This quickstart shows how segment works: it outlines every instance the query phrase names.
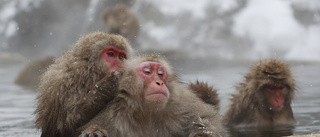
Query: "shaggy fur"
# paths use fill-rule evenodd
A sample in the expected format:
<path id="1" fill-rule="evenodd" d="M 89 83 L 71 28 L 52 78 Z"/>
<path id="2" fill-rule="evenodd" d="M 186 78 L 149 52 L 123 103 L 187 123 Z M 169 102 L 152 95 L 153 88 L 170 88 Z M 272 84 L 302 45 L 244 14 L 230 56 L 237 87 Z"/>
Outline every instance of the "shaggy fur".
<path id="1" fill-rule="evenodd" d="M 86 123 L 102 109 L 105 103 L 112 99 L 113 94 L 116 92 L 118 76 L 114 72 L 110 73 L 107 72 L 109 65 L 101 58 L 103 49 L 107 46 L 111 45 L 126 52 L 128 59 L 132 53 L 132 50 L 126 39 L 117 35 L 106 34 L 101 32 L 93 32 L 79 39 L 71 49 L 66 54 L 55 60 L 54 64 L 51 65 L 42 77 L 39 86 L 39 95 L 37 99 L 37 106 L 35 111 L 36 117 L 35 123 L 37 128 L 41 129 L 42 132 L 42 136 L 70 136 L 75 129 Z M 106 88 L 105 91 L 101 89 Z"/>
<path id="2" fill-rule="evenodd" d="M 215 109 L 219 110 L 220 108 L 220 100 L 217 93 L 217 90 L 212 87 L 213 86 L 208 86 L 208 84 L 203 82 L 196 81 L 196 83 L 190 83 L 189 85 L 189 89 L 192 91 L 201 99 L 206 103 L 214 106 Z"/>
<path id="3" fill-rule="evenodd" d="M 123 36 L 129 40 L 131 44 L 132 43 L 135 43 L 140 31 L 140 27 L 139 22 L 135 15 L 131 13 L 129 9 L 126 5 L 122 4 L 117 4 L 115 7 L 106 9 L 102 14 L 102 19 L 105 23 L 107 27 L 108 31 L 108 33 L 115 34 L 119 34 Z"/>
<path id="4" fill-rule="evenodd" d="M 36 89 L 36 88 L 38 85 L 40 80 L 40 76 L 45 72 L 49 65 L 50 66 L 54 61 L 54 57 L 50 56 L 46 56 L 32 61 L 29 63 L 22 69 L 18 75 L 15 80 L 15 83 L 26 88 L 31 89 Z"/>
<path id="5" fill-rule="evenodd" d="M 204 136 L 208 137 L 225 136 L 225 134 L 222 127 L 219 113 L 210 105 L 203 102 L 183 84 L 179 81 L 169 64 L 164 60 L 162 58 L 150 56 L 144 56 L 127 61 L 123 70 L 123 74 L 119 84 L 119 92 L 115 99 L 106 106 L 94 119 L 84 126 L 79 129 L 78 134 L 82 131 L 82 136 L 105 134 L 105 136 L 116 137 L 188 137 Z M 138 76 L 136 69 L 138 65 L 146 61 L 158 62 L 166 68 L 168 79 L 165 84 L 168 88 L 170 93 L 168 101 L 165 103 L 146 103 L 143 93 L 144 93 L 144 80 Z"/>
<path id="6" fill-rule="evenodd" d="M 245 83 L 240 83 L 237 87 L 238 93 L 232 95 L 231 102 L 229 108 L 225 114 L 224 118 L 224 122 L 227 126 L 234 127 L 244 127 L 251 126 L 255 127 L 260 126 L 273 126 L 285 124 L 291 124 L 295 123 L 295 121 L 292 110 L 291 106 L 291 102 L 294 96 L 295 90 L 295 82 L 291 74 L 289 66 L 278 60 L 270 59 L 272 60 L 267 60 L 261 61 L 256 65 L 252 66 L 250 71 L 245 77 Z M 267 103 L 268 98 L 263 88 L 265 84 L 286 84 L 288 87 L 288 93 L 284 97 L 285 100 L 283 109 L 279 112 L 277 112 L 270 110 Z"/>

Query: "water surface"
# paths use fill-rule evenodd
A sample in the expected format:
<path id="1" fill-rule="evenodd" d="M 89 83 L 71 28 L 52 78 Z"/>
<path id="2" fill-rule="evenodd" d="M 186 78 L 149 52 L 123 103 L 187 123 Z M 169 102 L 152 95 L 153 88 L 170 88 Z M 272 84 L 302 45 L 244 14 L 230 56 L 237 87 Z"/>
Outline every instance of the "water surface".
<path id="1" fill-rule="evenodd" d="M 14 84 L 13 81 L 17 74 L 24 65 L 19 63 L 1 62 L 0 67 L 0 136 L 7 137 L 22 137 L 20 136 L 29 137 L 40 136 L 40 132 L 34 128 L 33 122 L 34 118 L 33 112 L 35 108 L 35 100 L 37 93 L 31 90 L 25 89 Z M 172 59 L 171 61 L 182 80 L 186 82 L 193 82 L 197 80 L 205 81 L 214 86 L 218 90 L 221 101 L 221 115 L 225 112 L 228 104 L 229 94 L 235 92 L 234 86 L 243 80 L 243 76 L 247 73 L 250 65 L 255 62 L 247 61 L 212 61 L 209 63 L 204 63 L 208 60 L 176 60 Z M 295 98 L 292 105 L 294 114 L 297 121 L 297 125 L 292 133 L 295 135 L 299 135 L 315 133 L 320 133 L 320 91 L 320 63 L 304 62 L 292 62 L 290 65 L 298 87 Z"/>

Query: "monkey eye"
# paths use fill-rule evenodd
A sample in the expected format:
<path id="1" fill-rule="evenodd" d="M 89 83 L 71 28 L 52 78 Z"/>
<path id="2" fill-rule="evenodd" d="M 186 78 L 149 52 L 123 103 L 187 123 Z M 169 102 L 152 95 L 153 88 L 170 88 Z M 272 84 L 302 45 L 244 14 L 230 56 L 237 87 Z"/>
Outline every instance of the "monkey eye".
<path id="1" fill-rule="evenodd" d="M 107 52 L 107 55 L 111 57 L 115 56 L 115 55 L 112 51 L 108 51 L 110 52 Z"/>
<path id="2" fill-rule="evenodd" d="M 125 55 L 121 54 L 119 56 L 120 61 L 121 60 L 122 60 L 126 59 Z"/>
<path id="3" fill-rule="evenodd" d="M 278 88 L 274 86 L 268 86 L 266 87 L 270 90 L 276 90 Z"/>
<path id="4" fill-rule="evenodd" d="M 159 69 L 158 71 L 158 75 L 161 75 L 162 76 L 164 72 L 162 71 L 164 70 Z"/>
<path id="5" fill-rule="evenodd" d="M 151 72 L 150 68 L 144 67 L 146 68 L 143 68 L 144 73 L 149 74 L 151 74 Z"/>

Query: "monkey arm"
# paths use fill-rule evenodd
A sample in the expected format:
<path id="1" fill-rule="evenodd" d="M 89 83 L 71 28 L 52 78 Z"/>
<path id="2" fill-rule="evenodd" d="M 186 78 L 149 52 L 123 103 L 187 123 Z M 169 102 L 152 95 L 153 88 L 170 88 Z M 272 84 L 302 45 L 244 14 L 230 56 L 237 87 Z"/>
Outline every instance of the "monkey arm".
<path id="1" fill-rule="evenodd" d="M 108 103 L 116 96 L 118 84 L 119 75 L 114 72 L 110 73 L 102 79 L 77 103 L 79 104 L 75 104 L 72 109 L 71 112 L 70 116 L 73 116 L 72 124 L 74 128 L 75 129 L 85 124 L 91 119 L 99 113 L 106 105 Z"/>

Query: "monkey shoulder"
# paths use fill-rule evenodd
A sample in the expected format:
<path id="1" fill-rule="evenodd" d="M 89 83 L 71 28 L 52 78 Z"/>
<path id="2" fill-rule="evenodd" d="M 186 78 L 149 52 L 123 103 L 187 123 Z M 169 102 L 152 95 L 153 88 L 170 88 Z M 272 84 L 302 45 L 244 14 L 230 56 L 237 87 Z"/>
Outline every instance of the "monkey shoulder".
<path id="1" fill-rule="evenodd" d="M 200 82 L 198 81 L 194 83 L 190 83 L 188 87 L 191 91 L 197 95 L 203 101 L 208 104 L 210 104 L 219 108 L 220 99 L 219 98 L 217 92 L 217 90 L 212 87 L 214 86 L 210 86 L 206 83 L 204 82 Z"/>

